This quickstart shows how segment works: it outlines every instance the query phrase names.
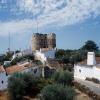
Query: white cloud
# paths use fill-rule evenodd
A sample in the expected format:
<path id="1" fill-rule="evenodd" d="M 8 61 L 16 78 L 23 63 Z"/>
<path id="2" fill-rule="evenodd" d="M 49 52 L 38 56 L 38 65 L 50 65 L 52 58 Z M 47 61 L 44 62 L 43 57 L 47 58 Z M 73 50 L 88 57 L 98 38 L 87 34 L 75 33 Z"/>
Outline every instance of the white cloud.
<path id="1" fill-rule="evenodd" d="M 27 33 L 27 32 L 31 31 L 31 30 L 36 28 L 36 22 L 32 20 L 22 20 L 20 21 L 12 21 L 8 22 L 10 21 L 6 22 L 0 22 L 0 35 L 3 36 L 8 35 L 9 32 L 13 34 L 19 33 L 19 34 L 23 33 Z"/>
<path id="2" fill-rule="evenodd" d="M 31 13 L 33 16 L 33 17 L 38 14 L 37 19 L 38 17 L 39 27 L 44 27 L 51 24 L 51 25 L 55 25 L 57 27 L 68 25 L 73 25 L 73 24 L 81 22 L 91 17 L 95 17 L 100 15 L 100 0 L 17 0 L 17 6 L 19 10 L 20 11 L 18 12 L 23 11 L 27 14 L 27 13 Z M 25 19 L 23 20 L 7 22 L 0 22 L 0 33 L 7 33 L 7 31 L 10 31 L 14 33 L 19 33 L 31 30 L 31 29 L 36 28 L 36 21 L 31 19 Z M 16 12 L 17 11 L 13 12 L 16 13 Z M 34 25 L 35 23 L 35 27 Z"/>

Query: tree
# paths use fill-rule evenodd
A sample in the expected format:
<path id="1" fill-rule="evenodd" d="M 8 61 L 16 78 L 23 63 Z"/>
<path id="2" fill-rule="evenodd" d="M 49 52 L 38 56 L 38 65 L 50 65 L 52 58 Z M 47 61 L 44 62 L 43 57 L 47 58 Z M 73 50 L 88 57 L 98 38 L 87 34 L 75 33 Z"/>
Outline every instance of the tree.
<path id="1" fill-rule="evenodd" d="M 17 73 L 13 74 L 10 78 L 9 76 L 8 83 L 8 89 L 11 99 L 12 100 L 23 100 L 23 96 L 27 96 L 25 95 L 30 96 L 36 96 L 39 92 L 40 94 L 40 92 L 43 88 L 49 84 L 51 84 L 54 82 L 52 81 L 46 80 L 40 77 L 36 77 L 31 73 Z"/>
<path id="2" fill-rule="evenodd" d="M 64 87 L 63 85 L 59 84 L 52 84 L 54 85 L 49 85 L 44 88 L 41 92 L 41 96 L 40 100 L 73 100 L 75 95 L 75 92 L 73 88 L 69 87 Z"/>
<path id="3" fill-rule="evenodd" d="M 70 60 L 69 58 L 71 57 L 69 57 L 65 56 L 67 57 L 63 57 L 62 62 L 66 64 L 67 64 L 71 61 Z"/>
<path id="4" fill-rule="evenodd" d="M 57 71 L 59 72 L 55 72 L 55 73 L 52 77 L 53 79 L 57 84 L 68 85 L 70 86 L 74 84 L 72 84 L 73 80 L 73 74 L 71 72 L 67 71 Z"/>
<path id="5" fill-rule="evenodd" d="M 55 57 L 59 59 L 60 58 L 64 57 L 66 53 L 65 50 L 61 49 L 59 49 L 58 51 L 57 49 L 57 53 L 56 51 Z"/>
<path id="6" fill-rule="evenodd" d="M 32 95 L 30 94 L 34 95 L 38 95 L 36 94 L 40 92 L 40 91 L 37 86 L 39 85 L 37 85 L 38 81 L 38 78 L 34 77 L 33 74 L 29 73 L 16 73 L 10 77 L 8 81 L 8 90 L 10 94 L 12 100 L 22 100 L 23 96 L 28 95 Z"/>
<path id="7" fill-rule="evenodd" d="M 11 100 L 22 100 L 22 99 L 25 94 L 25 89 L 26 85 L 24 80 L 21 79 L 22 74 L 15 74 L 9 78 L 8 83 L 8 90 L 10 94 Z"/>
<path id="8" fill-rule="evenodd" d="M 85 45 L 83 45 L 82 49 L 81 47 L 82 50 L 91 51 L 98 51 L 98 47 L 96 43 L 94 41 L 90 40 L 89 39 L 86 43 L 85 41 Z"/>

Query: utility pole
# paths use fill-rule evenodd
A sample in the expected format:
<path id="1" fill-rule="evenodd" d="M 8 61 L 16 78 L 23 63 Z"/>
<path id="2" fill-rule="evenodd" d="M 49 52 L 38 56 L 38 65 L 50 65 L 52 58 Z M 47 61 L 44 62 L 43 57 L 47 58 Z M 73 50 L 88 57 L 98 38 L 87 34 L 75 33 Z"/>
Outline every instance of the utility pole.
<path id="1" fill-rule="evenodd" d="M 36 16 L 36 22 L 37 34 L 38 32 L 38 20 Z"/>
<path id="2" fill-rule="evenodd" d="M 10 31 L 9 33 L 9 43 L 8 41 L 9 45 L 8 48 L 10 52 Z"/>

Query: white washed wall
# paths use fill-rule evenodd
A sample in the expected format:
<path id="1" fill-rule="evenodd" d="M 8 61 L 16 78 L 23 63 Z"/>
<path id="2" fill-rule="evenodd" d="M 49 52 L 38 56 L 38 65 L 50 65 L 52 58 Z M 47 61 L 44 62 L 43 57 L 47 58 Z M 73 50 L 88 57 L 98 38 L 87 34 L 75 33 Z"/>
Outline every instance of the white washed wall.
<path id="1" fill-rule="evenodd" d="M 81 79 L 84 79 L 85 81 L 86 77 L 91 78 L 96 78 L 100 80 L 100 69 L 94 66 L 93 67 L 85 66 L 75 65 L 74 70 L 74 77 Z"/>
<path id="2" fill-rule="evenodd" d="M 5 72 L 1 73 L 0 74 L 0 90 L 4 90 L 7 89 L 8 79 L 8 75 L 7 77 Z M 2 82 L 3 80 L 3 84 Z"/>
<path id="3" fill-rule="evenodd" d="M 93 67 L 89 67 L 85 66 L 87 67 L 83 66 L 82 67 L 78 65 L 75 65 L 74 70 L 74 77 L 81 78 L 79 79 L 84 79 L 85 81 L 86 77 L 88 77 L 92 78 L 93 76 L 93 72 L 94 74 L 93 69 Z"/>
<path id="4" fill-rule="evenodd" d="M 35 53 L 35 58 L 39 60 L 44 64 L 47 60 L 44 54 L 38 51 Z"/>
<path id="5" fill-rule="evenodd" d="M 47 58 L 55 58 L 55 52 L 57 51 L 53 50 L 49 50 L 51 51 L 48 51 L 44 53 Z"/>
<path id="6" fill-rule="evenodd" d="M 55 58 L 55 52 L 57 51 L 54 50 L 50 50 L 46 52 L 36 51 L 35 55 L 34 53 L 36 59 L 43 61 L 41 62 L 44 63 L 47 61 L 47 58 Z"/>
<path id="7" fill-rule="evenodd" d="M 11 75 L 6 76 L 6 73 L 4 72 L 2 73 L 0 73 L 0 90 L 4 90 L 7 89 L 8 81 L 8 79 Z M 28 67 L 27 69 L 24 70 L 20 73 L 28 72 L 29 71 Z M 2 82 L 3 80 L 3 84 Z"/>
<path id="8" fill-rule="evenodd" d="M 100 80 L 100 68 L 94 67 L 94 78 L 96 78 Z"/>

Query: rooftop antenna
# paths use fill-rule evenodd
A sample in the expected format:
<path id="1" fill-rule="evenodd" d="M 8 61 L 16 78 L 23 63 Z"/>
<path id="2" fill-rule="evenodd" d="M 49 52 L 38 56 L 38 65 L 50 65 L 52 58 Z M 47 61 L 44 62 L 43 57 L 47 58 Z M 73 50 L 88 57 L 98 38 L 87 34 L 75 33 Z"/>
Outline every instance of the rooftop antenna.
<path id="1" fill-rule="evenodd" d="M 9 33 L 9 38 L 8 36 L 9 40 L 9 45 L 8 49 L 10 52 L 10 31 Z"/>
<path id="2" fill-rule="evenodd" d="M 36 22 L 37 32 L 38 34 L 38 18 L 36 16 Z"/>

